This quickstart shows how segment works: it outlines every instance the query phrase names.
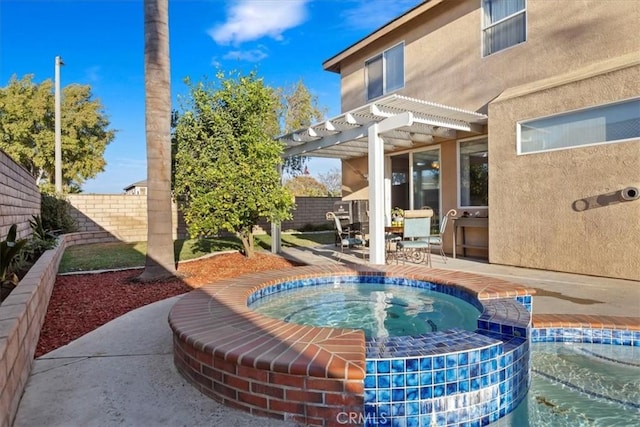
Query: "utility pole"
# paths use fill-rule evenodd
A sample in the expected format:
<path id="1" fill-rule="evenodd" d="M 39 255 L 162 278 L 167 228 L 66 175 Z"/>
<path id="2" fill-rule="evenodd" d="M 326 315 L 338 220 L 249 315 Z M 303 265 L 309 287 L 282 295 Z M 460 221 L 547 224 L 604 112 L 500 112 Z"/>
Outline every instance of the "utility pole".
<path id="1" fill-rule="evenodd" d="M 62 193 L 62 173 L 61 166 L 62 162 L 61 135 L 61 105 L 60 82 L 60 66 L 64 64 L 60 56 L 56 56 L 55 59 L 55 189 L 56 193 Z"/>

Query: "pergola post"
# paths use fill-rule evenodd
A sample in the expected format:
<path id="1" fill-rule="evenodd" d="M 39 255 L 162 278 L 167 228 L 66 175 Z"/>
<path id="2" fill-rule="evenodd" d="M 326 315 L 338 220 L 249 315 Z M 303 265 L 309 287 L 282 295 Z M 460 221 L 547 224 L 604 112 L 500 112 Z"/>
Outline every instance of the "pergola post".
<path id="1" fill-rule="evenodd" d="M 413 125 L 413 113 L 405 112 L 387 118 L 380 122 L 371 124 L 368 128 L 368 166 L 369 200 L 370 263 L 381 265 L 386 264 L 384 223 L 385 213 L 385 203 L 384 180 L 385 176 L 384 159 L 384 146 L 381 134 L 400 128 Z"/>
<path id="2" fill-rule="evenodd" d="M 281 224 L 278 220 L 278 222 L 271 222 L 271 252 L 278 255 L 281 251 Z M 282 174 L 283 170 L 282 168 L 282 164 L 278 164 L 277 168 L 280 178 L 282 184 Z"/>
<path id="3" fill-rule="evenodd" d="M 379 134 L 379 123 L 374 123 L 368 129 L 368 171 L 369 193 L 369 260 L 371 264 L 385 264 L 384 218 L 384 152 L 383 141 Z"/>

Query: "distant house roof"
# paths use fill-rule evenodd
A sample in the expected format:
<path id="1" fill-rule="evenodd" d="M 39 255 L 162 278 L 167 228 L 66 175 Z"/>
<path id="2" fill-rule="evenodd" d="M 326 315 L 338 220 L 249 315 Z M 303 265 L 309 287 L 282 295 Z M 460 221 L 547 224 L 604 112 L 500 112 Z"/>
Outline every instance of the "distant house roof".
<path id="1" fill-rule="evenodd" d="M 137 182 L 136 182 L 124 188 L 125 192 L 126 191 L 130 190 L 136 187 L 147 187 L 147 180 L 142 180 Z"/>

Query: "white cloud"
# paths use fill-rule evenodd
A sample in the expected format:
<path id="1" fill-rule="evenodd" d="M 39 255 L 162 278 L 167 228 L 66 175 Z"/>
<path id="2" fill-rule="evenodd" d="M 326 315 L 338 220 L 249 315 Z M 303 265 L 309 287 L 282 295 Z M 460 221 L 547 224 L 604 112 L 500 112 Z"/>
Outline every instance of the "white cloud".
<path id="1" fill-rule="evenodd" d="M 97 82 L 101 80 L 101 76 L 100 71 L 101 71 L 101 67 L 96 65 L 97 66 L 92 66 L 86 69 L 85 72 L 86 80 L 93 83 Z"/>
<path id="2" fill-rule="evenodd" d="M 259 49 L 251 49 L 253 50 L 239 51 L 231 51 L 224 55 L 222 59 L 228 59 L 244 61 L 253 62 L 257 62 L 267 57 L 267 53 Z"/>
<path id="3" fill-rule="evenodd" d="M 306 4 L 310 0 L 264 0 L 260 1 L 252 0 L 241 0 L 232 6 L 227 12 L 227 21 L 209 30 L 208 34 L 219 44 L 238 44 L 248 41 L 257 40 L 263 37 L 270 37 L 276 40 L 282 40 L 282 33 L 288 29 L 298 26 L 306 20 L 307 16 Z"/>
<path id="4" fill-rule="evenodd" d="M 416 6 L 424 0 L 396 0 L 392 1 L 386 0 L 354 0 L 343 3 L 344 10 L 341 14 L 344 24 L 350 27 L 369 31 L 373 31 Z M 354 7 L 349 6 L 355 3 Z"/>

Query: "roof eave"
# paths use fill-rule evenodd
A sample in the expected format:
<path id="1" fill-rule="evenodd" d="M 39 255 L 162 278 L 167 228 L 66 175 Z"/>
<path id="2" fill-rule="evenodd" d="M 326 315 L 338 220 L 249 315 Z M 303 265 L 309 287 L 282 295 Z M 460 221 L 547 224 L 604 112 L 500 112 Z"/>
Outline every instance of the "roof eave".
<path id="1" fill-rule="evenodd" d="M 421 15 L 446 0 L 426 0 L 413 8 L 384 25 L 332 57 L 323 62 L 323 70 L 332 72 L 340 73 L 340 67 L 343 60 L 394 30 Z"/>

